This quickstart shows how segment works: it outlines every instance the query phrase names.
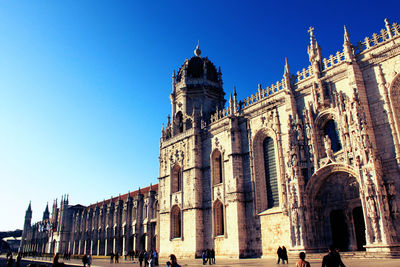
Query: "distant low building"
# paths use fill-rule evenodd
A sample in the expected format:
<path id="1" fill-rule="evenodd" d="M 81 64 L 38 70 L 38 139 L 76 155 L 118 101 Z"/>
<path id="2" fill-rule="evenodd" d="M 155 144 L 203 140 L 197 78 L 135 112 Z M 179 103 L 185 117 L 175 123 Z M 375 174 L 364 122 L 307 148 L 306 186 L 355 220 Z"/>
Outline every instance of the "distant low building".
<path id="1" fill-rule="evenodd" d="M 2 239 L 2 240 L 8 244 L 9 248 L 12 252 L 17 252 L 20 246 L 21 241 L 21 237 L 6 237 Z"/>

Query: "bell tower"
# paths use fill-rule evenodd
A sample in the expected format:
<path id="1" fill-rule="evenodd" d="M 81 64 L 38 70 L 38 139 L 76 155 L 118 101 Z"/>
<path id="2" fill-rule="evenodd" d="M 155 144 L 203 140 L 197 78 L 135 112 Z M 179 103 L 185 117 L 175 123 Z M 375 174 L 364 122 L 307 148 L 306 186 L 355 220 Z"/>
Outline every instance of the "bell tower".
<path id="1" fill-rule="evenodd" d="M 189 119 L 194 120 L 193 115 L 200 114 L 204 120 L 208 120 L 211 115 L 218 109 L 223 110 L 225 103 L 221 70 L 216 68 L 212 62 L 206 57 L 201 57 L 201 51 L 198 44 L 194 52 L 194 56 L 190 59 L 186 59 L 176 75 L 175 70 L 172 77 L 172 92 L 170 96 L 172 108 L 172 130 L 173 136 L 191 127 L 185 123 Z"/>

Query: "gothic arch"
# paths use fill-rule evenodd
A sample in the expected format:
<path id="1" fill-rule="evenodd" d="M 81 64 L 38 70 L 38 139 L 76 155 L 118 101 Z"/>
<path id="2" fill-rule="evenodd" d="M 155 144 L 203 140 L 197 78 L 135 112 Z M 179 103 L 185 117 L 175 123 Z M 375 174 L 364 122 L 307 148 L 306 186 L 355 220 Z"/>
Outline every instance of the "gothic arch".
<path id="1" fill-rule="evenodd" d="M 273 129 L 267 128 L 263 128 L 257 131 L 253 139 L 253 154 L 254 178 L 255 190 L 256 212 L 259 213 L 270 208 L 277 206 L 282 202 L 281 195 L 281 189 L 280 184 L 282 184 L 282 178 L 280 166 L 282 165 L 279 153 L 281 149 L 278 145 L 276 134 Z M 265 142 L 268 138 L 271 143 L 273 151 L 273 157 L 269 163 L 275 162 L 271 169 L 275 169 L 276 172 L 270 180 L 268 177 L 270 173 L 266 170 L 266 166 L 264 148 Z M 273 194 L 273 198 L 275 203 L 272 203 L 271 198 Z"/>
<path id="2" fill-rule="evenodd" d="M 349 166 L 342 164 L 332 163 L 316 171 L 309 181 L 305 190 L 305 203 L 306 217 L 309 224 L 307 236 L 311 236 L 310 241 L 310 248 L 318 248 L 327 247 L 331 244 L 333 244 L 342 250 L 363 250 L 366 243 L 366 227 L 362 201 L 361 185 L 359 176 L 355 170 Z"/>
<path id="3" fill-rule="evenodd" d="M 397 133 L 397 137 L 399 137 L 400 123 L 400 73 L 398 73 L 394 78 L 390 85 L 389 92 L 389 96 L 391 107 L 391 108 L 393 112 L 395 123 L 395 130 Z M 397 140 L 397 143 L 400 143 L 400 140 Z"/>
<path id="4" fill-rule="evenodd" d="M 317 140 L 318 150 L 321 158 L 327 156 L 325 147 L 324 142 L 324 138 L 326 135 L 329 137 L 331 144 L 331 148 L 334 153 L 339 151 L 343 148 L 342 145 L 338 122 L 339 122 L 337 115 L 332 108 L 320 112 L 315 120 L 315 124 L 317 132 Z"/>
<path id="5" fill-rule="evenodd" d="M 305 191 L 305 195 L 310 195 L 318 189 L 324 181 L 325 178 L 332 173 L 337 172 L 344 172 L 348 173 L 353 176 L 354 176 L 358 183 L 359 184 L 361 184 L 360 178 L 357 172 L 351 167 L 350 166 L 338 163 L 331 163 L 317 170 L 308 181 Z"/>
<path id="6" fill-rule="evenodd" d="M 223 180 L 224 174 L 224 165 L 223 154 L 220 150 L 216 148 L 211 154 L 211 165 L 212 185 L 216 185 L 222 183 L 223 183 L 224 179 Z"/>
<path id="7" fill-rule="evenodd" d="M 223 203 L 218 199 L 214 202 L 213 207 L 213 218 L 214 232 L 214 236 L 221 236 L 225 234 L 225 212 Z"/>
<path id="8" fill-rule="evenodd" d="M 178 205 L 174 205 L 171 209 L 171 228 L 170 233 L 171 239 L 177 238 L 181 238 L 182 236 L 182 213 L 180 208 Z"/>
<path id="9" fill-rule="evenodd" d="M 171 180 L 171 193 L 173 193 L 178 192 L 182 190 L 182 181 L 183 183 L 182 174 L 182 169 L 180 165 L 176 163 L 172 169 L 171 170 L 171 176 L 170 174 Z"/>

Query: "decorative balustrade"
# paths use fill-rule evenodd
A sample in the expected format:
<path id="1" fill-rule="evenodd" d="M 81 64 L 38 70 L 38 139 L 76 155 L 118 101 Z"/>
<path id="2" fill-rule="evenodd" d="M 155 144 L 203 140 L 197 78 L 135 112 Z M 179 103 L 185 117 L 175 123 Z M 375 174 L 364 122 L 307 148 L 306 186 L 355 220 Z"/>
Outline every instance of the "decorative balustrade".
<path id="1" fill-rule="evenodd" d="M 298 70 L 295 76 L 294 82 L 295 84 L 304 80 L 314 75 L 313 74 L 313 73 L 311 65 L 309 65 L 307 69 L 305 68 L 303 68 L 301 72 L 299 71 Z"/>
<path id="2" fill-rule="evenodd" d="M 322 61 L 322 70 L 327 70 L 342 62 L 346 60 L 346 56 L 345 56 L 344 52 L 339 52 L 339 51 L 334 55 L 330 55 L 329 58 L 324 58 Z"/>
<path id="3" fill-rule="evenodd" d="M 388 29 L 381 29 L 380 34 L 374 33 L 371 38 L 367 37 L 363 41 L 359 41 L 354 47 L 355 51 L 355 54 L 359 54 L 379 44 L 387 41 L 395 37 L 400 35 L 400 25 L 396 23 L 393 23 L 391 27 L 387 21 L 386 28 Z"/>
<path id="4" fill-rule="evenodd" d="M 379 34 L 374 33 L 371 38 L 365 38 L 364 42 L 358 42 L 357 46 L 354 46 L 355 54 L 358 54 L 368 49 L 393 38 L 400 35 L 400 25 L 394 22 L 391 27 L 389 23 L 386 19 L 385 21 L 386 25 L 386 30 L 382 29 Z M 282 80 L 275 83 L 268 87 L 264 88 L 259 87 L 257 92 L 239 102 L 236 108 L 237 112 L 254 104 L 264 99 L 285 88 L 285 79 Z M 324 58 L 321 63 L 322 72 L 328 70 L 346 60 L 345 53 L 337 51 L 335 55 L 331 55 L 327 58 Z M 304 68 L 296 73 L 291 80 L 295 85 L 306 80 L 314 75 L 311 64 L 306 68 Z M 228 107 L 223 110 L 217 112 L 211 116 L 210 122 L 212 123 L 232 114 L 234 107 Z"/>

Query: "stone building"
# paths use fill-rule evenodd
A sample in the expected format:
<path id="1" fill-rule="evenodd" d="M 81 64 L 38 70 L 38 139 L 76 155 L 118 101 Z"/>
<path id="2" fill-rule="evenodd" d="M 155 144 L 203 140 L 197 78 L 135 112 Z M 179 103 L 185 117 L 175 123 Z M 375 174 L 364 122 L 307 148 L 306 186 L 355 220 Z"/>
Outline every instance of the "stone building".
<path id="1" fill-rule="evenodd" d="M 68 205 L 68 199 L 63 201 L 60 208 L 54 207 L 51 219 L 52 229 L 48 231 L 46 250 L 50 252 L 67 250 L 76 254 L 89 253 L 102 255 L 131 249 L 156 248 L 162 257 L 173 253 L 180 257 L 198 257 L 204 249 L 213 248 L 218 256 L 244 257 L 274 255 L 278 246 L 284 245 L 292 252 L 325 250 L 331 243 L 343 250 L 365 250 L 372 253 L 397 254 L 400 249 L 400 225 L 397 193 L 400 187 L 400 25 L 385 20 L 385 29 L 352 45 L 348 31 L 344 28 L 343 49 L 324 59 L 312 27 L 309 29 L 310 41 L 308 48 L 309 66 L 292 74 L 286 59 L 282 80 L 266 87 L 259 86 L 253 95 L 239 101 L 235 89 L 226 104 L 221 71 L 196 48 L 194 57 L 187 59 L 172 77 L 171 114 L 162 130 L 160 145 L 158 186 L 86 207 Z M 28 208 L 22 243 L 23 250 L 40 243 L 32 241 L 36 227 L 30 225 L 30 213 Z M 141 216 L 146 205 L 153 215 Z"/>
<path id="2" fill-rule="evenodd" d="M 313 28 L 309 28 L 310 40 L 308 51 L 310 66 L 292 74 L 286 60 L 282 79 L 268 87 L 259 86 L 256 93 L 239 102 L 234 89 L 226 106 L 221 74 L 207 57 L 202 57 L 198 46 L 194 57 L 187 59 L 177 72 L 173 74 L 171 100 L 172 116 L 162 130 L 160 153 L 159 197 L 160 201 L 160 251 L 163 256 L 174 253 L 182 257 L 200 256 L 203 249 L 214 248 L 217 255 L 236 257 L 258 256 L 274 254 L 278 246 L 285 245 L 292 250 L 321 251 L 332 243 L 343 250 L 362 250 L 393 253 L 399 249 L 400 234 L 397 192 L 399 188 L 400 80 L 400 50 L 399 25 L 385 20 L 385 29 L 356 44 L 351 43 L 348 31 L 344 28 L 343 49 L 324 59 Z"/>
<path id="3" fill-rule="evenodd" d="M 30 203 L 26 213 L 22 237 L 20 251 L 27 252 L 34 251 L 42 253 L 62 253 L 102 255 L 109 255 L 118 252 L 121 256 L 125 251 L 144 250 L 156 250 L 159 246 L 158 235 L 158 202 L 157 191 L 158 185 L 154 185 L 97 203 L 87 207 L 80 205 L 69 205 L 68 196 L 62 197 L 59 208 L 56 200 L 53 204 L 51 219 L 47 206 L 43 216 L 43 220 L 31 225 L 32 212 Z"/>

